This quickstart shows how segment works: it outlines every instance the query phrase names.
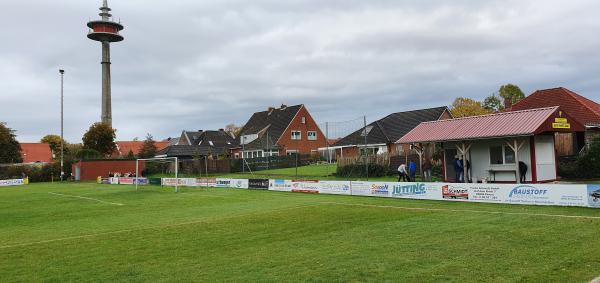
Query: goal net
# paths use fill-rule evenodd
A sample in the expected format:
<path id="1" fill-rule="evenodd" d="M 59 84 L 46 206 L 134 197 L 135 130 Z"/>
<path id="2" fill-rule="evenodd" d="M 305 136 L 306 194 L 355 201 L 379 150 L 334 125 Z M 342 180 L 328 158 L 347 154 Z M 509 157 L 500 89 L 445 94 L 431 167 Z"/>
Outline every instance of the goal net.
<path id="1" fill-rule="evenodd" d="M 144 177 L 148 178 L 149 181 L 158 179 L 161 180 L 160 185 L 174 186 L 176 192 L 179 192 L 179 163 L 177 157 L 158 157 L 154 158 L 136 159 L 136 176 Z M 136 181 L 136 190 L 138 189 L 138 185 Z"/>

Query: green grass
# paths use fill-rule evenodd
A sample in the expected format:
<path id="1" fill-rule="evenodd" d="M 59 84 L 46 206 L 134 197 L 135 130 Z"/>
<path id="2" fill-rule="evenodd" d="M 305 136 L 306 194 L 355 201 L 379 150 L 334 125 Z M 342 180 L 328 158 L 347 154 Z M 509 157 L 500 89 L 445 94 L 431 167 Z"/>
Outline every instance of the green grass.
<path id="1" fill-rule="evenodd" d="M 0 282 L 126 281 L 141 282 L 171 281 L 285 282 L 298 281 L 339 282 L 386 281 L 421 282 L 585 282 L 600 275 L 600 209 L 505 205 L 302 194 L 228 189 L 184 189 L 177 195 L 171 188 L 145 187 L 137 191 L 131 186 L 56 183 L 0 188 Z M 86 199 L 54 195 L 50 192 L 90 198 L 123 205 L 117 205 Z M 594 216 L 599 218 L 570 218 L 550 215 Z"/>

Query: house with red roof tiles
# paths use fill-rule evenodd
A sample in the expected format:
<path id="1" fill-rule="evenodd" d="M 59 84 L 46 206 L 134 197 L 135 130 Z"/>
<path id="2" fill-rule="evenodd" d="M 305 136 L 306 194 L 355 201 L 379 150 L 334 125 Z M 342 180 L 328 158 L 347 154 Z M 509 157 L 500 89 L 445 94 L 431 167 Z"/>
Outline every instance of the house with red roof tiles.
<path id="1" fill-rule="evenodd" d="M 538 90 L 505 110 L 506 111 L 515 111 L 545 107 L 558 106 L 575 120 L 586 127 L 585 133 L 557 133 L 555 139 L 557 152 L 559 156 L 570 155 L 577 154 L 585 145 L 589 145 L 593 138 L 600 135 L 600 104 L 593 101 L 563 87 Z"/>
<path id="2" fill-rule="evenodd" d="M 47 163 L 51 162 L 53 158 L 53 154 L 49 144 L 45 143 L 20 143 L 21 149 L 21 154 L 23 161 L 23 163 L 27 164 L 36 163 Z"/>
<path id="3" fill-rule="evenodd" d="M 129 152 L 133 152 L 133 154 L 137 156 L 140 152 L 143 146 L 144 141 L 116 141 L 117 148 L 116 152 L 113 153 L 113 157 L 117 158 L 120 157 L 124 157 L 128 156 Z M 157 152 L 169 146 L 169 141 L 156 141 L 155 143 L 157 150 Z"/>

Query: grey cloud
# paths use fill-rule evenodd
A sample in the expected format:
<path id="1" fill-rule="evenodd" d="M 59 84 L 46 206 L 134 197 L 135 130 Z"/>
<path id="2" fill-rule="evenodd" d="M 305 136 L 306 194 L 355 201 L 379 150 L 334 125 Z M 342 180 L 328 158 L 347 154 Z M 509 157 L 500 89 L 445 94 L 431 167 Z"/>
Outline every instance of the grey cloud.
<path id="1" fill-rule="evenodd" d="M 528 93 L 537 89 L 564 86 L 596 101 L 600 100 L 599 86 L 600 58 L 595 54 L 600 46 L 600 40 L 595 36 L 600 28 L 596 13 L 600 4 L 592 0 L 558 1 L 375 1 L 341 0 L 328 1 L 230 0 L 209 1 L 177 0 L 166 2 L 133 0 L 129 1 L 108 1 L 115 15 L 125 26 L 125 41 L 112 45 L 113 118 L 119 139 L 143 138 L 148 131 L 158 138 L 178 135 L 181 129 L 216 129 L 230 123 L 244 123 L 253 112 L 265 109 L 271 105 L 305 103 L 319 122 L 352 120 L 365 114 L 371 121 L 396 111 L 449 104 L 457 95 L 480 99 L 496 91 L 499 85 L 510 82 L 518 84 Z M 12 23 L 2 26 L 3 43 L 0 47 L 0 119 L 16 129 L 21 141 L 35 141 L 45 134 L 58 132 L 59 67 L 66 68 L 66 133 L 69 141 L 78 142 L 84 131 L 100 116 L 100 45 L 86 38 L 86 21 L 97 18 L 100 1 L 61 0 L 49 1 L 21 0 L 2 4 L 6 22 Z"/>

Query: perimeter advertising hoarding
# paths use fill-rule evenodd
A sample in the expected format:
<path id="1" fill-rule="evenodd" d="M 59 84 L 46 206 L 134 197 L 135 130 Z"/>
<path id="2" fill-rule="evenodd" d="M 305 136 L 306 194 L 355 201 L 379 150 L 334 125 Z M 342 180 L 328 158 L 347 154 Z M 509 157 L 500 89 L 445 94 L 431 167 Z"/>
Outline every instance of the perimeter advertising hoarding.
<path id="1" fill-rule="evenodd" d="M 291 191 L 293 192 L 308 193 L 319 193 L 320 189 L 320 185 L 319 181 L 315 180 L 292 180 L 291 183 Z"/>
<path id="2" fill-rule="evenodd" d="M 197 178 L 195 181 L 195 185 L 193 186 L 206 187 L 216 187 L 217 185 L 217 179 L 215 178 Z"/>
<path id="3" fill-rule="evenodd" d="M 249 187 L 249 184 L 248 179 L 230 179 L 231 181 L 231 188 L 246 189 L 250 188 Z"/>
<path id="4" fill-rule="evenodd" d="M 249 179 L 248 181 L 248 185 L 249 189 L 267 190 L 269 187 L 269 179 Z"/>
<path id="5" fill-rule="evenodd" d="M 588 205 L 591 207 L 600 207 L 600 185 L 588 185 L 587 188 Z"/>
<path id="6" fill-rule="evenodd" d="M 349 195 L 351 194 L 350 187 L 350 182 L 348 181 L 320 181 L 319 183 L 320 189 L 319 187 L 319 192 L 325 194 Z"/>
<path id="7" fill-rule="evenodd" d="M 116 178 L 118 179 L 118 184 L 132 185 L 134 184 L 134 180 L 133 178 L 125 177 Z"/>
<path id="8" fill-rule="evenodd" d="M 215 183 L 215 187 L 222 188 L 228 188 L 232 187 L 232 179 L 224 178 L 216 178 Z"/>
<path id="9" fill-rule="evenodd" d="M 0 180 L 0 186 L 15 186 L 24 185 L 25 183 L 24 179 L 10 179 L 8 180 Z"/>
<path id="10" fill-rule="evenodd" d="M 196 179 L 194 178 L 162 178 L 161 185 L 164 186 L 175 186 L 176 184 L 179 186 L 196 186 Z"/>
<path id="11" fill-rule="evenodd" d="M 269 186 L 268 190 L 277 191 L 281 191 L 288 192 L 292 191 L 292 182 L 288 180 L 278 179 L 272 179 L 270 180 L 269 181 Z"/>
<path id="12" fill-rule="evenodd" d="M 391 197 L 392 185 L 397 183 L 381 182 L 374 182 L 354 181 L 350 181 L 351 191 L 351 195 L 370 196 Z"/>
<path id="13" fill-rule="evenodd" d="M 433 183 L 391 183 L 391 196 L 397 198 L 419 199 L 436 200 L 442 200 L 442 188 L 440 185 Z"/>

